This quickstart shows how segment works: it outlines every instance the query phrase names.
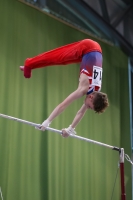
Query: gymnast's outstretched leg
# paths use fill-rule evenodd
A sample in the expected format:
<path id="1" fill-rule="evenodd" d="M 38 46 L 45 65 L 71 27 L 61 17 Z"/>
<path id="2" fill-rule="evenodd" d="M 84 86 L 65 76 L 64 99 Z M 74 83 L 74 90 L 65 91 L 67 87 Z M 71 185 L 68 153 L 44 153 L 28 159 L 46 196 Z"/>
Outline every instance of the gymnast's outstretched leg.
<path id="1" fill-rule="evenodd" d="M 73 43 L 57 48 L 47 52 L 45 52 L 36 56 L 32 58 L 27 58 L 25 61 L 24 66 L 20 66 L 20 69 L 25 72 L 24 73 L 25 78 L 30 78 L 32 69 L 55 65 L 64 65 L 68 64 L 77 63 L 81 62 L 83 55 L 90 52 L 97 51 L 101 53 L 102 51 L 100 45 L 96 42 L 92 40 L 88 39 L 85 39 L 74 43 Z"/>

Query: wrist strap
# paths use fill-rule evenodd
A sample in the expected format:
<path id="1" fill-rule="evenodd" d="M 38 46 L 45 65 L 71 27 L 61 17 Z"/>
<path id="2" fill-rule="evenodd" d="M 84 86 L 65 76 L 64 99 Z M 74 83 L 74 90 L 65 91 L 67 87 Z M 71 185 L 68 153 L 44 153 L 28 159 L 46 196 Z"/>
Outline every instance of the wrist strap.
<path id="1" fill-rule="evenodd" d="M 46 128 L 47 126 L 48 128 L 51 123 L 48 119 L 46 120 L 42 123 L 42 126 Z"/>
<path id="2" fill-rule="evenodd" d="M 76 133 L 75 128 L 72 128 L 71 125 L 69 127 L 64 130 L 69 134 L 75 135 Z"/>

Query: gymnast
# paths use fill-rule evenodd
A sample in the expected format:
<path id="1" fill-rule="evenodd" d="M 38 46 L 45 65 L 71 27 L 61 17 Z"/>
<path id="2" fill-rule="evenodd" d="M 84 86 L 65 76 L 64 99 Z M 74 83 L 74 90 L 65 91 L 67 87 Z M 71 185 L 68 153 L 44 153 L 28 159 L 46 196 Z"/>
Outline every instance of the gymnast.
<path id="1" fill-rule="evenodd" d="M 107 94 L 100 92 L 102 83 L 102 50 L 100 46 L 97 42 L 90 39 L 85 39 L 80 41 L 69 44 L 43 53 L 36 56 L 32 58 L 27 58 L 25 61 L 24 66 L 20 66 L 20 69 L 23 71 L 25 78 L 30 78 L 32 74 L 32 70 L 38 68 L 56 65 L 65 65 L 75 63 L 80 63 L 80 67 L 79 82 L 77 89 L 73 92 L 62 102 L 55 108 L 46 120 L 42 123 L 41 130 L 45 130 L 51 123 L 53 119 L 63 112 L 72 102 L 84 96 L 85 96 L 84 103 L 78 111 L 74 119 L 71 124 L 68 128 L 62 129 L 62 136 L 67 137 L 71 134 L 76 134 L 75 127 L 80 121 L 83 117 L 85 113 L 88 109 L 92 109 L 97 113 L 103 113 L 108 106 L 109 106 Z"/>

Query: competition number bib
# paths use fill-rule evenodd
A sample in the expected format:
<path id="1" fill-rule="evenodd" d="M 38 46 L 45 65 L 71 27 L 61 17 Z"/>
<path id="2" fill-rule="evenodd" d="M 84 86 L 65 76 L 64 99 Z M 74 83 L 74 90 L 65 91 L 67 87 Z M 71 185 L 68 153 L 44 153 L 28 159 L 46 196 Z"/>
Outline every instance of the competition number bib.
<path id="1" fill-rule="evenodd" d="M 93 70 L 92 79 L 92 85 L 93 85 L 101 87 L 102 79 L 102 68 L 97 66 L 93 66 Z"/>

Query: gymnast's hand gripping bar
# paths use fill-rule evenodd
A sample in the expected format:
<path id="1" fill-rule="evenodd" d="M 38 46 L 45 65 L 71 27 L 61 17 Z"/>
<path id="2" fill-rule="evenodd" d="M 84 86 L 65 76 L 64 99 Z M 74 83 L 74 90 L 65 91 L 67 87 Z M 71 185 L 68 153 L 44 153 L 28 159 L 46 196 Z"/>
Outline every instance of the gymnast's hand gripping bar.
<path id="1" fill-rule="evenodd" d="M 76 138 L 80 140 L 84 140 L 84 141 L 96 144 L 102 146 L 109 148 L 111 148 L 113 150 L 119 151 L 120 153 L 121 149 L 120 148 L 113 146 L 109 146 L 111 145 L 106 144 L 93 140 L 86 138 L 76 135 L 70 134 L 70 137 Z M 39 129 L 41 128 L 41 124 L 38 124 L 24 120 L 10 116 L 4 114 L 0 114 L 0 117 L 6 118 L 12 120 L 26 124 L 30 125 L 31 126 L 37 127 Z M 59 130 L 49 127 L 47 127 L 46 130 L 47 130 L 58 133 L 61 135 L 63 133 L 61 132 L 63 131 Z"/>

